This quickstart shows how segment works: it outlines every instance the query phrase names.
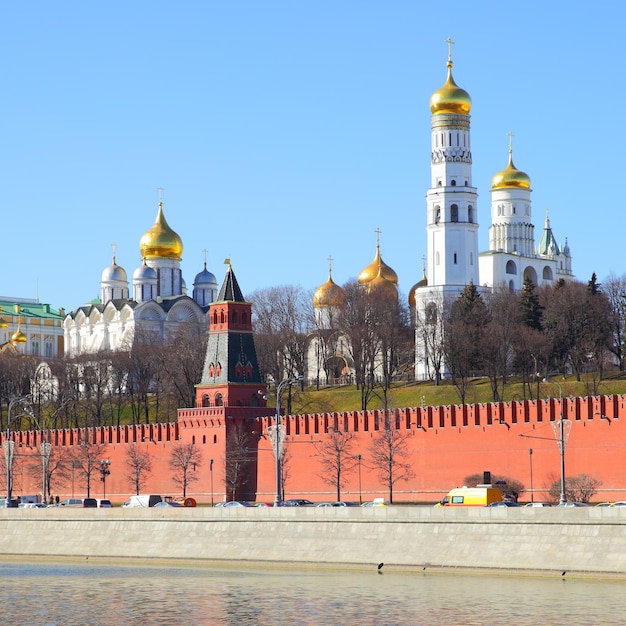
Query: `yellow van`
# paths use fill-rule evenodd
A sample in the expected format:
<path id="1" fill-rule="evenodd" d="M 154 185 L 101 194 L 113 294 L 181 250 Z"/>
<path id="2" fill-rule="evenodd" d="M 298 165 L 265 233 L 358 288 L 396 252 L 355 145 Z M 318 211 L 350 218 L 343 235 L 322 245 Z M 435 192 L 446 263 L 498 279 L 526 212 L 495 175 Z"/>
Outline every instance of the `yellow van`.
<path id="1" fill-rule="evenodd" d="M 451 506 L 487 506 L 492 503 L 502 501 L 502 492 L 497 488 L 487 485 L 480 485 L 476 487 L 465 487 L 452 489 L 436 506 L 438 507 Z"/>

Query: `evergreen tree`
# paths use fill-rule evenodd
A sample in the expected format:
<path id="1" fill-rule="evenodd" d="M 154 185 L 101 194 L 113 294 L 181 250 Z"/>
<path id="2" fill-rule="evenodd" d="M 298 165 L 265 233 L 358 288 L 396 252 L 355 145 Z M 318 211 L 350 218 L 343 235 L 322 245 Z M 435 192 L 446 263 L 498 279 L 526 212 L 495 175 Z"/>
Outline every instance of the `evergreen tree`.
<path id="1" fill-rule="evenodd" d="M 590 295 L 595 295 L 599 292 L 601 285 L 597 283 L 597 277 L 595 272 L 593 273 L 592 274 L 591 279 L 588 281 L 587 288 Z"/>
<path id="2" fill-rule="evenodd" d="M 543 308 L 539 302 L 539 298 L 536 292 L 536 284 L 528 278 L 525 278 L 523 285 L 520 300 L 520 322 L 529 328 L 536 330 L 541 331 L 543 326 Z"/>

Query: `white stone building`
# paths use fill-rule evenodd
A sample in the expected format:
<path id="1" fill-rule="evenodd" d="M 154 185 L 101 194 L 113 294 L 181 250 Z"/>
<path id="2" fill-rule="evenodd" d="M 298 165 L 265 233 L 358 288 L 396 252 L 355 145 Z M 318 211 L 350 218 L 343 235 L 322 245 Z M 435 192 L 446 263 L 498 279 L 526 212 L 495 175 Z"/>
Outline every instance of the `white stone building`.
<path id="1" fill-rule="evenodd" d="M 118 265 L 114 255 L 112 263 L 102 272 L 100 301 L 81 307 L 67 314 L 64 320 L 65 354 L 71 356 L 103 350 L 130 350 L 137 332 L 147 332 L 160 339 L 164 339 L 184 322 L 194 322 L 208 327 L 207 313 L 209 304 L 215 300 L 217 293 L 217 282 L 215 276 L 205 268 L 194 279 L 193 299 L 188 296 L 180 267 L 183 249 L 182 239 L 168 225 L 163 212 L 163 204 L 160 200 L 156 220 L 152 227 L 140 238 L 141 265 L 134 271 L 132 279 L 132 299 L 129 292 L 129 284 L 126 271 Z"/>
<path id="2" fill-rule="evenodd" d="M 530 177 L 513 165 L 511 144 L 508 165 L 493 177 L 491 188 L 491 224 L 489 228 L 489 250 L 480 254 L 478 249 L 477 189 L 473 186 L 470 123 L 471 99 L 468 93 L 456 84 L 452 75 L 453 64 L 449 53 L 447 65 L 448 72 L 445 84 L 431 95 L 431 186 L 426 193 L 427 213 L 427 251 L 424 277 L 410 290 L 409 302 L 416 327 L 416 354 L 415 373 L 418 380 L 429 379 L 442 364 L 435 362 L 443 357 L 436 350 L 441 344 L 441 317 L 448 303 L 454 299 L 471 283 L 484 290 L 491 290 L 503 285 L 512 290 L 520 290 L 526 277 L 538 285 L 553 285 L 558 279 L 572 279 L 572 259 L 567 241 L 562 248 L 557 243 L 547 217 L 540 242 L 536 246 L 532 221 Z"/>

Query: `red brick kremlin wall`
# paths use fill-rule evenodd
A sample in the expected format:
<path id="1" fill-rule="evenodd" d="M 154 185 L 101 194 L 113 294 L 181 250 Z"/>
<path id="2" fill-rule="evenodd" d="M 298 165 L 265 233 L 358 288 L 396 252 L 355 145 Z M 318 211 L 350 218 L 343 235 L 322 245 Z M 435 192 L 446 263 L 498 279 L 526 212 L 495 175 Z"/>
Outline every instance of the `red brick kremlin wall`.
<path id="1" fill-rule="evenodd" d="M 531 473 L 535 500 L 546 500 L 545 487 L 560 476 L 560 452 L 552 425 L 560 416 L 559 399 L 398 409 L 388 411 L 393 427 L 406 436 L 414 478 L 394 486 L 394 501 L 435 502 L 452 487 L 461 486 L 465 476 L 487 470 L 519 480 L 527 487 L 521 499 L 530 501 Z M 256 461 L 256 493 L 240 493 L 239 498 L 270 502 L 275 498 L 275 467 L 272 445 L 265 433 L 273 418 L 236 415 L 238 408 L 208 407 L 179 410 L 177 423 L 87 429 L 89 441 L 104 446 L 103 458 L 110 459 L 110 474 L 106 480 L 106 496 L 119 503 L 135 490 L 128 480 L 127 451 L 131 444 L 140 445 L 152 455 L 152 473 L 143 492 L 180 496 L 182 489 L 173 482 L 169 459 L 174 444 L 195 442 L 204 459 L 191 473 L 198 479 L 191 483 L 186 493 L 201 502 L 224 501 L 224 462 L 227 425 L 242 419 L 258 442 Z M 290 416 L 282 418 L 286 428 L 288 455 L 285 497 L 305 497 L 315 501 L 334 501 L 336 490 L 321 479 L 322 468 L 319 445 L 333 428 L 355 434 L 353 453 L 363 458 L 349 475 L 341 499 L 358 501 L 387 496 L 386 487 L 370 459 L 370 446 L 378 431 L 384 429 L 385 412 L 370 411 Z M 565 476 L 588 474 L 603 482 L 595 500 L 626 500 L 626 395 L 563 399 L 563 416 L 572 422 L 565 455 Z M 27 469 L 38 457 L 41 432 L 12 432 L 16 454 L 13 471 L 13 495 L 41 493 L 41 478 Z M 50 431 L 45 435 L 55 449 L 53 455 L 68 454 L 86 432 L 73 429 Z M 85 480 L 76 473 L 62 484 L 52 477 L 52 492 L 62 497 L 86 496 Z M 96 469 L 91 482 L 91 496 L 103 497 L 103 485 Z M 6 484 L 6 469 L 0 476 L 0 494 Z M 272 412 L 264 407 L 256 412 Z"/>

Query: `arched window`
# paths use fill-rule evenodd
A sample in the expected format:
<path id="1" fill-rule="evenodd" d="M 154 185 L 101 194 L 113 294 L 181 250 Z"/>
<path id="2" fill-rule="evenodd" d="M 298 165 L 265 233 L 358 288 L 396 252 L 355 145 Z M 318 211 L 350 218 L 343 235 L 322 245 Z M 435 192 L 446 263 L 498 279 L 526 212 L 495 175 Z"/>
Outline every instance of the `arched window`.
<path id="1" fill-rule="evenodd" d="M 235 325 L 237 322 L 237 318 L 238 318 L 236 310 L 233 310 L 232 315 L 232 321 Z"/>
<path id="2" fill-rule="evenodd" d="M 552 270 L 549 266 L 545 266 L 543 270 L 542 275 L 543 279 L 546 280 L 552 281 L 553 279 L 553 275 Z"/>
<path id="3" fill-rule="evenodd" d="M 451 210 L 451 222 L 458 222 L 459 213 L 458 206 L 459 205 L 453 204 L 452 204 L 450 208 Z"/>
<path id="4" fill-rule="evenodd" d="M 432 324 L 436 323 L 437 319 L 437 306 L 435 302 L 431 302 L 426 305 L 425 314 L 425 318 L 427 323 Z"/>
<path id="5" fill-rule="evenodd" d="M 457 255 L 456 251 L 453 255 L 453 261 L 456 266 L 457 263 Z"/>
<path id="6" fill-rule="evenodd" d="M 225 320 L 225 315 L 223 310 L 221 310 L 220 313 L 220 323 L 223 324 L 224 324 Z"/>
<path id="7" fill-rule="evenodd" d="M 223 397 L 221 393 L 217 393 L 215 397 L 215 406 L 223 406 Z"/>
<path id="8" fill-rule="evenodd" d="M 451 186 L 456 186 L 456 180 L 452 179 L 454 180 L 451 180 Z"/>
<path id="9" fill-rule="evenodd" d="M 201 398 L 201 406 L 204 407 L 208 407 L 210 406 L 210 402 L 208 394 L 203 394 Z"/>
<path id="10" fill-rule="evenodd" d="M 517 273 L 517 268 L 515 262 L 511 260 L 509 260 L 506 265 L 506 269 L 505 270 L 507 274 L 516 275 Z"/>
<path id="11" fill-rule="evenodd" d="M 472 205 L 469 205 L 468 208 L 468 222 L 470 223 L 474 223 L 474 209 Z"/>
<path id="12" fill-rule="evenodd" d="M 439 205 L 436 205 L 434 208 L 434 220 L 435 224 L 438 224 L 440 222 L 441 210 Z"/>

